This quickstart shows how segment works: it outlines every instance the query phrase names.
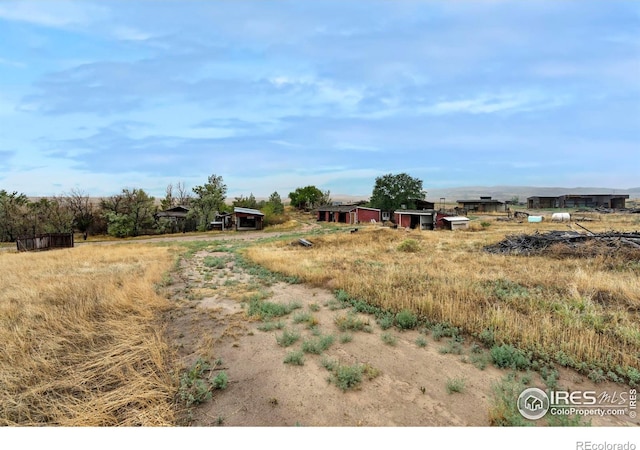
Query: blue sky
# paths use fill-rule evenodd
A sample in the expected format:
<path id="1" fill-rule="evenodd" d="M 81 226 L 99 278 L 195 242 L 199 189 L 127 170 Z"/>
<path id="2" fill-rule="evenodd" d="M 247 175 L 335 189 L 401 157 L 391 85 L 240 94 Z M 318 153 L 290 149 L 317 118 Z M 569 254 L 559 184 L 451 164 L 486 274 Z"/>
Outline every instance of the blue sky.
<path id="1" fill-rule="evenodd" d="M 0 188 L 32 195 L 57 195 L 78 187 L 93 196 L 113 195 L 125 187 L 138 187 L 160 197 L 168 183 L 184 182 L 189 187 L 205 183 L 208 174 L 222 175 L 231 196 L 279 192 L 283 197 L 298 187 L 313 184 L 334 194 L 370 195 L 377 175 L 406 172 L 423 180 L 425 190 L 474 185 L 591 186 L 625 188 L 640 186 L 640 3 L 612 1 L 263 1 L 26 1 L 0 0 Z"/>

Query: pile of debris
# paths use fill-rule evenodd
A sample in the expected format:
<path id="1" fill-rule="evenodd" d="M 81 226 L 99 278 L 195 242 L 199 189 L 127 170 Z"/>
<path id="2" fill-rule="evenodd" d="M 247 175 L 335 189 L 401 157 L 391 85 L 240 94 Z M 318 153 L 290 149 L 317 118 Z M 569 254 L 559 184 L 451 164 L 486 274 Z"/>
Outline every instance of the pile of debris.
<path id="1" fill-rule="evenodd" d="M 552 254 L 559 257 L 569 257 L 573 256 L 588 257 L 599 255 L 610 255 L 622 251 L 631 257 L 640 259 L 640 232 L 627 232 L 581 233 L 573 231 L 552 231 L 545 233 L 524 234 L 518 235 L 510 235 L 498 243 L 484 247 L 485 251 L 496 254 L 533 255 Z"/>

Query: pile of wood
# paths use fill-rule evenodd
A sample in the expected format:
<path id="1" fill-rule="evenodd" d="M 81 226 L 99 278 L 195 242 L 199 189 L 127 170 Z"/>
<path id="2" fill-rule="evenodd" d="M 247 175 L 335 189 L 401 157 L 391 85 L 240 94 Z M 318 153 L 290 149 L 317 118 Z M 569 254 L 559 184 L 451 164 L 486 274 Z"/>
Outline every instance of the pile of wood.
<path id="1" fill-rule="evenodd" d="M 484 247 L 484 250 L 490 253 L 501 254 L 533 255 L 552 254 L 559 256 L 593 256 L 603 254 L 613 254 L 625 249 L 629 250 L 640 257 L 640 232 L 628 232 L 580 233 L 573 231 L 553 231 L 545 233 L 510 235 L 498 243 Z"/>

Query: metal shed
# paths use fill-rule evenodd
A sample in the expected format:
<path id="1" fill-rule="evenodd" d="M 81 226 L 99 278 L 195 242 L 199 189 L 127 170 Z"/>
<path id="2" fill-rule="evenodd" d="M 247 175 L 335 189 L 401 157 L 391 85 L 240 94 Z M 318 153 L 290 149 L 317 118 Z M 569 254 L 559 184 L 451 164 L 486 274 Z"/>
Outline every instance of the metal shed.
<path id="1" fill-rule="evenodd" d="M 442 218 L 445 229 L 453 230 L 462 229 L 466 229 L 469 227 L 469 223 L 470 219 L 466 217 L 460 216 L 450 216 Z"/>
<path id="2" fill-rule="evenodd" d="M 234 216 L 235 228 L 237 231 L 256 230 L 262 230 L 263 228 L 264 214 L 260 211 L 255 209 L 236 207 L 234 207 Z"/>

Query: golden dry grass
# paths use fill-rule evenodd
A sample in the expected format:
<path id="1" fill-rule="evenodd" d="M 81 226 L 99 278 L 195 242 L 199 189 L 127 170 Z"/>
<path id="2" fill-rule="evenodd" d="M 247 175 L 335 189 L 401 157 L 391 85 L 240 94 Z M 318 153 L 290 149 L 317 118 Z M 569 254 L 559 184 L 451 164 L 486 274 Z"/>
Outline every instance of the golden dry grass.
<path id="1" fill-rule="evenodd" d="M 167 426 L 175 423 L 173 401 L 176 389 L 170 374 L 169 348 L 164 341 L 160 313 L 169 306 L 167 300 L 156 294 L 154 285 L 170 267 L 173 260 L 167 248 L 133 245 L 89 246 L 38 253 L 0 253 L 0 339 L 3 344 L 0 349 L 0 425 L 116 426 Z"/>
<path id="2" fill-rule="evenodd" d="M 572 359 L 572 366 L 589 365 L 611 370 L 637 368 L 640 349 L 640 289 L 639 264 L 618 257 L 568 258 L 509 256 L 489 254 L 481 250 L 483 246 L 497 242 L 509 234 L 567 228 L 566 224 L 501 223 L 489 218 L 482 218 L 492 224 L 485 230 L 478 224 L 470 231 L 414 231 L 366 228 L 358 232 L 309 237 L 315 247 L 307 248 L 280 243 L 250 247 L 247 251 L 248 258 L 272 270 L 297 277 L 312 283 L 346 290 L 350 295 L 386 309 L 397 311 L 407 308 L 434 322 L 447 322 L 472 334 L 477 334 L 488 328 L 493 329 L 498 342 L 512 343 L 552 359 L 565 355 Z M 594 231 L 617 230 L 631 231 L 640 228 L 637 216 L 603 216 L 584 225 Z M 418 241 L 418 251 L 414 253 L 399 251 L 398 246 L 407 239 Z"/>

